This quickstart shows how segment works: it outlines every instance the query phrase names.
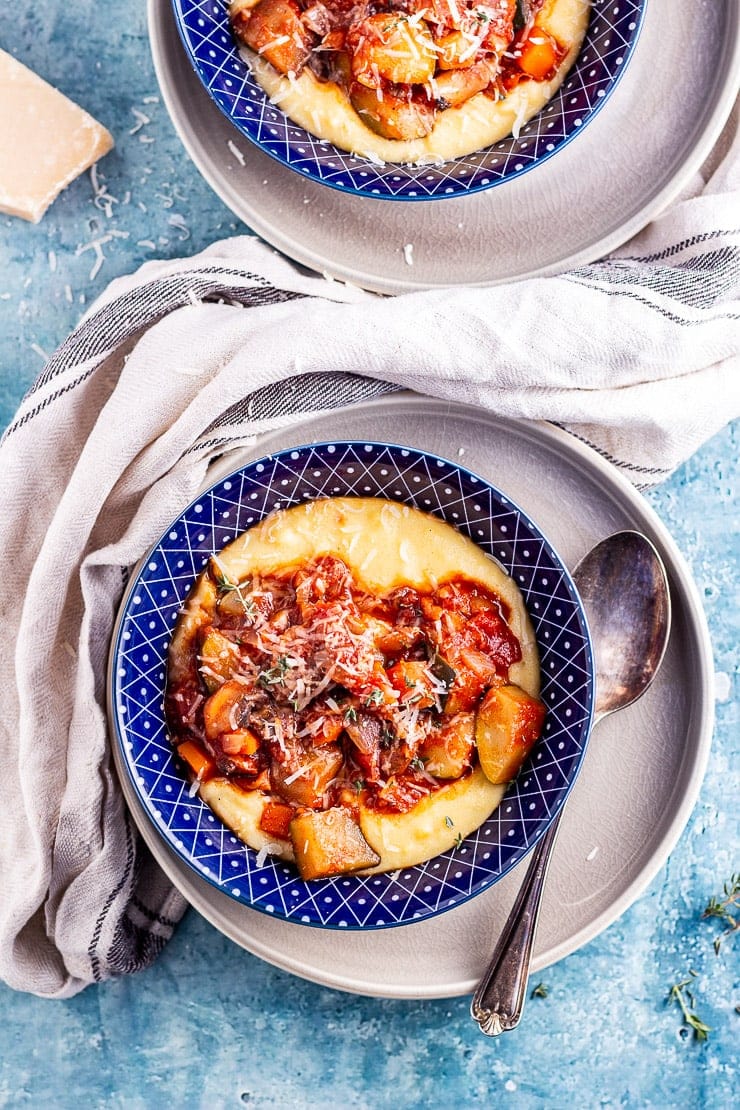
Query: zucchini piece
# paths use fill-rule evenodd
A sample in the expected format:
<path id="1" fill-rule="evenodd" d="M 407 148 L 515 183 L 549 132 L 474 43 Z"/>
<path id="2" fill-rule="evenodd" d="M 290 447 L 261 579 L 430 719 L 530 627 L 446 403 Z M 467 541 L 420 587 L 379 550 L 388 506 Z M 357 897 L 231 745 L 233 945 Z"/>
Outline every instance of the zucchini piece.
<path id="1" fill-rule="evenodd" d="M 380 99 L 376 91 L 354 80 L 349 87 L 349 98 L 362 123 L 372 131 L 384 138 L 396 140 L 410 140 L 423 137 L 429 134 L 433 128 L 435 115 L 434 107 L 424 100 L 399 95 L 390 88 L 383 90 Z"/>
<path id="2" fill-rule="evenodd" d="M 343 752 L 339 744 L 326 744 L 308 751 L 302 755 L 298 765 L 293 761 L 283 764 L 273 760 L 271 768 L 271 782 L 273 791 L 288 802 L 313 808 L 321 806 L 324 792 L 331 781 L 337 776 L 344 762 Z"/>
<path id="3" fill-rule="evenodd" d="M 215 628 L 210 628 L 203 640 L 199 656 L 199 672 L 208 692 L 213 693 L 226 681 L 231 678 L 240 661 L 237 647 L 234 643 Z"/>

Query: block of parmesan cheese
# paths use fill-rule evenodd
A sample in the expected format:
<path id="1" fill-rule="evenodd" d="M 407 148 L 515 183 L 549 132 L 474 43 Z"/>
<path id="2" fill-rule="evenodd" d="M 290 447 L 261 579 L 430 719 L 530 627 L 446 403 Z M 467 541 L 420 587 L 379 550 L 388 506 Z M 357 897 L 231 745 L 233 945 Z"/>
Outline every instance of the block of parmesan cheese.
<path id="1" fill-rule="evenodd" d="M 111 149 L 113 140 L 109 132 L 86 112 L 6 52 L 0 50 L 0 211 L 37 223 L 62 189 Z"/>

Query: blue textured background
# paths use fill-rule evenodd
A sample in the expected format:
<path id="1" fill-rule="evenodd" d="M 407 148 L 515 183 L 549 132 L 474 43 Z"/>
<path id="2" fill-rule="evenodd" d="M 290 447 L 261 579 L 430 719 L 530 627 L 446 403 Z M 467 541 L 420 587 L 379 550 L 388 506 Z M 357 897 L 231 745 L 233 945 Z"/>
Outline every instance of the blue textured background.
<path id="1" fill-rule="evenodd" d="M 600 937 L 538 977 L 549 985 L 548 998 L 530 1000 L 521 1029 L 491 1043 L 468 1019 L 469 998 L 422 1002 L 380 1001 L 341 994 L 291 977 L 246 954 L 191 911 L 153 968 L 137 976 L 91 988 L 70 1001 L 53 1003 L 0 988 L 0 1106 L 111 1107 L 424 1107 L 498 1104 L 515 1107 L 727 1107 L 737 1103 L 737 1066 L 740 1035 L 739 935 L 726 942 L 718 958 L 711 947 L 718 926 L 699 920 L 702 908 L 740 863 L 738 856 L 738 667 L 737 528 L 738 426 L 717 436 L 648 499 L 675 536 L 698 582 L 710 624 L 717 672 L 717 727 L 706 780 L 691 820 L 669 862 L 637 904 Z M 151 258 L 191 254 L 218 238 L 244 230 L 199 177 L 177 139 L 161 101 L 150 59 L 143 1 L 111 8 L 89 0 L 48 0 L 44 7 L 0 0 L 0 45 L 56 84 L 110 127 L 118 145 L 99 167 L 114 203 L 110 219 L 95 204 L 89 174 L 72 184 L 36 227 L 0 215 L 0 426 L 6 426 L 26 388 L 90 301 L 116 276 Z M 696 1009 L 713 1030 L 704 1045 L 682 1035 L 679 1008 L 666 1002 L 669 988 L 694 968 Z M 78 249 L 94 237 L 117 232 L 103 247 L 106 262 L 92 281 L 93 253 Z"/>

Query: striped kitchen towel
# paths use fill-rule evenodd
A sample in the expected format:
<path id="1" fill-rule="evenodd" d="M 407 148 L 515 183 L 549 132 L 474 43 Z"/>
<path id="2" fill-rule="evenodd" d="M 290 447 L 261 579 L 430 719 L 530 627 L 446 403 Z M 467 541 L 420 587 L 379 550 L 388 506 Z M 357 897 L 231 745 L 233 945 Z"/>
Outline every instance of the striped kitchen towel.
<path id="1" fill-rule="evenodd" d="M 254 239 L 244 236 L 215 244 L 193 259 L 146 265 L 133 276 L 114 282 L 44 368 L 0 444 L 0 487 L 5 521 L 0 540 L 0 602 L 6 650 L 0 658 L 2 689 L 3 804 L 0 815 L 0 974 L 11 986 L 49 997 L 67 997 L 89 983 L 146 966 L 166 942 L 185 906 L 141 844 L 125 808 L 112 766 L 106 726 L 105 671 L 111 630 L 127 571 L 195 495 L 213 458 L 310 413 L 327 412 L 400 387 L 481 407 L 506 417 L 556 422 L 597 449 L 640 488 L 657 483 L 740 411 L 740 149 L 736 116 L 709 171 L 666 213 L 610 259 L 556 276 L 482 289 L 441 289 L 384 298 L 304 273 Z"/>

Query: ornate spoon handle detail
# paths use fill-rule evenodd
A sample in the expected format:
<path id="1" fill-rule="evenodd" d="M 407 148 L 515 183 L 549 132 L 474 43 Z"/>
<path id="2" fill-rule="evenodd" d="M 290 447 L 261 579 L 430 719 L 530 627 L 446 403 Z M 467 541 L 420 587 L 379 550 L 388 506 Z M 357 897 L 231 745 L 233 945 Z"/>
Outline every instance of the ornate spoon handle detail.
<path id="1" fill-rule="evenodd" d="M 548 867 L 560 820 L 559 815 L 536 847 L 515 903 L 494 951 L 491 961 L 476 990 L 471 1005 L 471 1014 L 486 1035 L 496 1036 L 515 1027 L 519 1022 L 524 1006 L 529 970 L 541 899 Z"/>

